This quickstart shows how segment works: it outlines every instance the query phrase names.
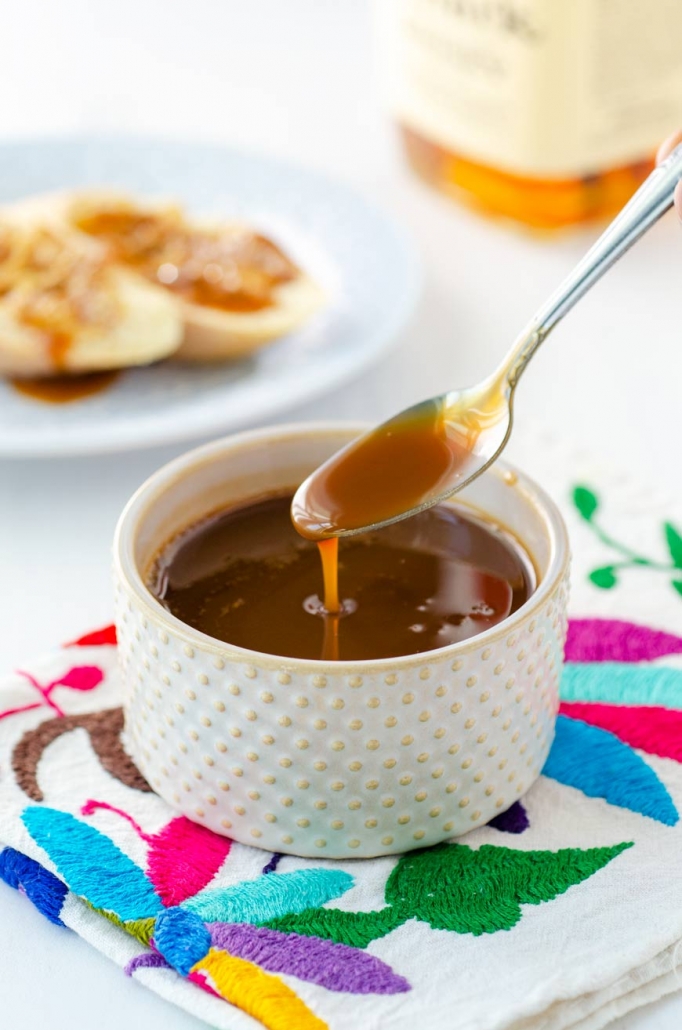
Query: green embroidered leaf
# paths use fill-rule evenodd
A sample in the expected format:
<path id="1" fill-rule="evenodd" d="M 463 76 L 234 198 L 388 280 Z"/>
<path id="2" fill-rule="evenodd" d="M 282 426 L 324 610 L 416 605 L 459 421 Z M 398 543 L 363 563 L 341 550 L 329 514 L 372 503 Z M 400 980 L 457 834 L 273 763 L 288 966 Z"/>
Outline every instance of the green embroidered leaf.
<path id="1" fill-rule="evenodd" d="M 618 581 L 612 566 L 605 566 L 594 570 L 589 575 L 589 579 L 593 584 L 601 589 L 611 589 L 616 586 Z"/>
<path id="2" fill-rule="evenodd" d="M 487 845 L 475 851 L 465 845 L 441 845 L 404 856 L 390 875 L 386 888 L 386 900 L 395 907 L 428 923 L 434 928 L 477 935 L 509 929 L 521 919 L 521 904 L 537 904 L 551 900 L 603 867 L 631 844 L 622 843 L 611 847 L 588 849 L 564 849 L 557 852 L 542 851 L 528 852 Z"/>
<path id="3" fill-rule="evenodd" d="M 96 907 L 91 904 L 85 899 L 83 899 L 86 905 L 95 912 L 106 919 L 114 925 L 130 934 L 145 946 L 149 946 L 152 937 L 153 937 L 156 919 L 152 917 L 135 920 L 121 921 L 114 913 Z"/>
<path id="4" fill-rule="evenodd" d="M 465 845 L 442 844 L 403 856 L 388 878 L 385 890 L 386 909 L 368 912 L 352 912 L 319 907 L 271 920 L 262 924 L 278 931 L 319 937 L 363 949 L 413 917 L 427 922 L 432 928 L 479 935 L 512 928 L 521 918 L 521 905 L 547 902 L 594 874 L 632 844 L 625 842 L 610 847 L 527 852 L 489 845 L 473 850 Z"/>
<path id="5" fill-rule="evenodd" d="M 664 528 L 666 540 L 670 554 L 674 564 L 675 568 L 682 569 L 682 536 L 671 523 L 665 523 Z"/>
<path id="6" fill-rule="evenodd" d="M 674 580 L 671 584 L 678 594 L 682 595 L 682 580 Z"/>
<path id="7" fill-rule="evenodd" d="M 598 496 L 588 488 L 583 486 L 576 486 L 573 492 L 573 501 L 576 508 L 584 520 L 590 521 L 597 510 L 599 505 Z"/>
<path id="8" fill-rule="evenodd" d="M 287 933 L 296 933 L 306 936 L 313 936 L 359 948 L 365 948 L 372 941 L 384 936 L 411 916 L 395 908 L 389 907 L 379 911 L 361 912 L 342 911 L 338 909 L 314 908 L 268 921 L 261 925 Z"/>

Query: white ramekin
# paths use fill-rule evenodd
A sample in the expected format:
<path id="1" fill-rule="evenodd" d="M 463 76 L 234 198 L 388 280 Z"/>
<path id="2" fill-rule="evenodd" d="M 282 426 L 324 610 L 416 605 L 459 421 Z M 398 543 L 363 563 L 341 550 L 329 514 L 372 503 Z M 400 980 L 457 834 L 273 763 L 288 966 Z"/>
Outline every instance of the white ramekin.
<path id="1" fill-rule="evenodd" d="M 160 604 L 146 587 L 145 575 L 163 543 L 207 513 L 275 490 L 293 488 L 315 467 L 365 427 L 334 424 L 302 424 L 242 433 L 194 450 L 157 471 L 133 496 L 119 520 L 114 547 L 117 622 L 126 719 L 126 740 L 130 753 L 156 792 L 187 817 L 243 843 L 303 856 L 364 857 L 401 852 L 461 835 L 505 810 L 535 782 L 553 739 L 565 634 L 569 555 L 565 526 L 553 502 L 527 477 L 499 463 L 458 495 L 458 501 L 501 522 L 522 542 L 535 564 L 539 585 L 529 600 L 507 620 L 471 639 L 420 655 L 369 661 L 327 662 L 278 657 L 229 645 L 183 624 Z"/>

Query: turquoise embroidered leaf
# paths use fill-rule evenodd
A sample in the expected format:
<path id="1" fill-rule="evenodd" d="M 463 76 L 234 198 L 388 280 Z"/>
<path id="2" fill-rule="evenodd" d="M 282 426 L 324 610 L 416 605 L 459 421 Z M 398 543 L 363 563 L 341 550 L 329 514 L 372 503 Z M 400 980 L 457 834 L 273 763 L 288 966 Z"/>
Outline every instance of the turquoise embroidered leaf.
<path id="1" fill-rule="evenodd" d="M 112 912 L 122 921 L 135 920 L 157 915 L 163 910 L 163 905 L 143 871 L 108 838 L 92 827 L 80 821 L 70 814 L 49 808 L 31 807 L 23 812 L 22 819 L 31 837 L 48 855 L 71 890 L 86 899 L 93 907 Z"/>
<path id="2" fill-rule="evenodd" d="M 560 714 L 557 720 L 555 739 L 542 772 L 546 776 L 579 790 L 591 797 L 601 798 L 612 804 L 644 815 L 670 826 L 678 823 L 679 815 L 667 790 L 654 771 L 638 754 L 618 739 L 614 734 L 581 721 Z"/>
<path id="3" fill-rule="evenodd" d="M 666 540 L 670 554 L 676 569 L 682 569 L 682 537 L 675 527 L 670 523 L 665 523 L 664 528 Z"/>
<path id="4" fill-rule="evenodd" d="M 341 869 L 311 868 L 283 874 L 270 874 L 251 881 L 245 881 L 230 887 L 206 889 L 183 903 L 182 907 L 198 915 L 206 922 L 263 923 L 284 915 L 301 912 L 308 908 L 319 906 L 344 894 L 354 883 L 353 877 Z"/>
<path id="5" fill-rule="evenodd" d="M 682 710 L 682 669 L 657 665 L 597 660 L 593 662 L 567 662 L 562 673 L 560 692 L 562 701 L 594 701 L 613 704 L 636 705 L 655 705 Z"/>
<path id="6" fill-rule="evenodd" d="M 573 500 L 576 508 L 585 521 L 590 521 L 597 510 L 599 503 L 596 494 L 588 488 L 583 486 L 576 486 L 573 492 Z"/>

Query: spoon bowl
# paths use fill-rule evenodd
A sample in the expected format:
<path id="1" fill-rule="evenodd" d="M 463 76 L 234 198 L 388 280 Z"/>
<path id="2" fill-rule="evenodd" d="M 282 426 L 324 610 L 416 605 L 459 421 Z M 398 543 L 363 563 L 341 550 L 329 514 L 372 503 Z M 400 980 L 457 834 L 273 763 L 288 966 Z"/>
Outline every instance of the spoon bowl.
<path id="1" fill-rule="evenodd" d="M 303 536 L 319 540 L 331 537 L 350 536 L 392 524 L 444 500 L 482 473 L 500 454 L 511 432 L 513 391 L 496 376 L 475 388 L 453 391 L 415 405 L 366 433 L 334 455 L 301 485 L 293 498 L 291 511 L 294 524 Z"/>

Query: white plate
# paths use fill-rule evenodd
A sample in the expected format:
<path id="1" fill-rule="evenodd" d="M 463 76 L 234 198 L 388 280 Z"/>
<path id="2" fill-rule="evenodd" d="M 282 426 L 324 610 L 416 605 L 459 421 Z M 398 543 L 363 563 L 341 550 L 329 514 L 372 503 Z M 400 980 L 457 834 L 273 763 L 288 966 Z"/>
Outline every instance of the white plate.
<path id="1" fill-rule="evenodd" d="M 219 366 L 184 366 L 171 363 L 125 372 L 108 391 L 68 405 L 51 405 L 27 399 L 0 380 L 0 456 L 11 457 L 82 454 L 130 449 L 221 432 L 269 417 L 340 384 L 379 356 L 395 338 L 416 300 L 419 275 L 414 253 L 402 233 L 388 218 L 346 187 L 315 172 L 218 146 L 121 137 L 108 139 L 60 139 L 0 144 L 0 204 L 29 194 L 73 186 L 105 184 L 182 199 L 193 213 L 244 218 L 276 238 L 328 293 L 328 306 L 308 325 L 247 360 Z"/>

